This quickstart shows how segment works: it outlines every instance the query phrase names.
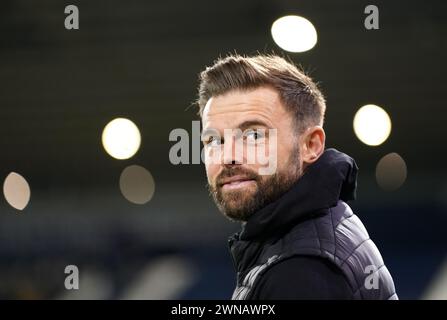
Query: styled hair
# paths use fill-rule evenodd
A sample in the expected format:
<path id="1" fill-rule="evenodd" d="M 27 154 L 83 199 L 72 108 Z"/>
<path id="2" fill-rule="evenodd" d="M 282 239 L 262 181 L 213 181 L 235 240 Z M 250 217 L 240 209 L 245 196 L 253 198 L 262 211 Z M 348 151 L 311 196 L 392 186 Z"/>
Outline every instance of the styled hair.
<path id="1" fill-rule="evenodd" d="M 294 116 L 295 123 L 300 131 L 312 125 L 323 125 L 326 106 L 324 97 L 317 85 L 313 80 L 295 65 L 276 55 L 264 55 L 260 54 L 253 56 L 230 55 L 224 58 L 220 58 L 210 67 L 201 72 L 199 78 L 200 82 L 199 86 L 197 103 L 199 107 L 198 114 L 202 117 L 204 108 L 209 99 L 235 90 L 244 91 L 249 91 L 266 86 L 273 88 L 278 92 L 281 102 Z"/>

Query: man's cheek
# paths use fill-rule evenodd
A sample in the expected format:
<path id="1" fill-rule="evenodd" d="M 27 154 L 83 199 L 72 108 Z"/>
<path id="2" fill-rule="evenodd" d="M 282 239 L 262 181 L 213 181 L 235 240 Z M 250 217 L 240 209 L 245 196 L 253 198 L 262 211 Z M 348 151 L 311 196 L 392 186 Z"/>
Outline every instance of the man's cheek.
<path id="1" fill-rule="evenodd" d="M 208 183 L 210 186 L 215 187 L 218 170 L 218 166 L 212 164 L 208 164 L 207 166 L 206 164 L 206 171 Z"/>
<path id="2" fill-rule="evenodd" d="M 262 166 L 259 168 L 258 173 L 260 175 L 271 175 L 275 174 L 278 166 L 278 147 L 276 130 L 272 129 L 273 130 L 269 134 L 268 144 L 264 144 L 263 148 L 258 153 L 259 162 Z"/>

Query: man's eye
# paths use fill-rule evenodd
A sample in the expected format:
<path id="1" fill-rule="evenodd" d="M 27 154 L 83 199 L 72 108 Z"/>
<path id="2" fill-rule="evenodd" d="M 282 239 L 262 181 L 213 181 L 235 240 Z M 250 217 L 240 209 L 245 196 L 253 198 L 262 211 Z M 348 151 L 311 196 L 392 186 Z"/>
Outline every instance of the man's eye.
<path id="1" fill-rule="evenodd" d="M 207 139 L 206 144 L 213 147 L 218 146 L 221 144 L 221 140 L 217 137 L 211 136 Z"/>
<path id="2" fill-rule="evenodd" d="M 248 130 L 245 134 L 247 141 L 255 141 L 260 139 L 264 137 L 263 133 L 259 130 Z"/>

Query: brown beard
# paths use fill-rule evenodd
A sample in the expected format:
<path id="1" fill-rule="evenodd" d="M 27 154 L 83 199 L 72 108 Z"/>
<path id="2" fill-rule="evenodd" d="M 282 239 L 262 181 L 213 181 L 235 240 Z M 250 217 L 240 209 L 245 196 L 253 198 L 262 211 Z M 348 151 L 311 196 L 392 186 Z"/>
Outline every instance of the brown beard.
<path id="1" fill-rule="evenodd" d="M 286 172 L 278 172 L 272 175 L 260 175 L 255 172 L 242 167 L 242 165 L 225 166 L 222 171 L 216 179 L 216 184 L 213 186 L 208 185 L 209 192 L 220 211 L 232 221 L 247 221 L 251 215 L 262 208 L 280 198 L 284 193 L 288 191 L 295 182 L 299 179 L 301 172 L 298 149 L 295 149 L 289 160 L 289 167 L 291 169 Z M 253 179 L 255 183 L 255 191 L 229 191 L 223 192 L 221 180 L 231 177 L 236 175 L 241 175 L 249 179 Z"/>

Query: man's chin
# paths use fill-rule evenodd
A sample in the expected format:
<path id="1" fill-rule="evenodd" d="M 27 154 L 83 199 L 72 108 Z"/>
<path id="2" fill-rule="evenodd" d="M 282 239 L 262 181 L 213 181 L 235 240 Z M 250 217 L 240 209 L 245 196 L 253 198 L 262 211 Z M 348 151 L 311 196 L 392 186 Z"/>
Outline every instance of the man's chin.
<path id="1" fill-rule="evenodd" d="M 236 199 L 232 198 L 227 200 L 224 196 L 224 202 L 225 204 L 220 207 L 220 211 L 228 218 L 233 221 L 244 221 L 248 220 L 249 216 L 251 216 L 253 209 L 252 204 L 250 200 L 252 199 L 253 195 L 243 194 L 243 199 L 240 198 Z"/>
<path id="2" fill-rule="evenodd" d="M 221 188 L 217 194 L 217 198 L 214 199 L 219 208 L 222 213 L 228 218 L 233 221 L 246 221 L 251 214 L 251 212 L 253 209 L 253 199 L 255 198 L 258 191 L 257 184 L 255 183 L 251 183 L 243 188 Z"/>

